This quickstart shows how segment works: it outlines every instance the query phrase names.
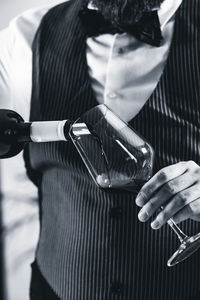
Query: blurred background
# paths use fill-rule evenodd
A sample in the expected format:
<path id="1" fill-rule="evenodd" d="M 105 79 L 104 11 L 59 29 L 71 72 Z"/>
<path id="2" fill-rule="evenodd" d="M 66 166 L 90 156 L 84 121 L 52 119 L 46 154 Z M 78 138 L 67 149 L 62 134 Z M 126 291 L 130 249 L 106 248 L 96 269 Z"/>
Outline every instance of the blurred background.
<path id="1" fill-rule="evenodd" d="M 0 300 L 29 300 L 29 292 L 30 274 L 31 270 L 30 265 L 33 260 L 39 232 L 38 215 L 37 192 L 36 188 L 27 178 L 22 155 L 19 155 L 14 158 L 0 161 L 0 235 Z M 17 15 L 28 9 L 44 6 L 51 4 L 62 2 L 58 0 L 8 0 L 0 0 L 0 30 L 6 27 L 11 19 Z"/>

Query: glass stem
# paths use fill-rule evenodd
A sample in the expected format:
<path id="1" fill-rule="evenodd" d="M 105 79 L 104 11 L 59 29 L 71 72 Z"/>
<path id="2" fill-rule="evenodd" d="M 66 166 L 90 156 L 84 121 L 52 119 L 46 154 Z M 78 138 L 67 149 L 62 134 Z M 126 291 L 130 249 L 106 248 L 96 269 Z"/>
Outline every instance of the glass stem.
<path id="1" fill-rule="evenodd" d="M 170 220 L 168 220 L 167 224 L 168 222 L 168 224 L 176 234 L 178 237 L 181 243 L 185 240 L 184 239 L 188 237 L 188 236 L 183 233 L 183 232 L 176 224 L 171 218 Z"/>

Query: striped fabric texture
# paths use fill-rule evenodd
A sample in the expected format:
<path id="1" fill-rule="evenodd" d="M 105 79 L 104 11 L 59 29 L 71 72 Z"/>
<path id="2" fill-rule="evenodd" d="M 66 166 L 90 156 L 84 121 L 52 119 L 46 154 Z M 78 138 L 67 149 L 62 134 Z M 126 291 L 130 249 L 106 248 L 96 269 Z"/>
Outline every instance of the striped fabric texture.
<path id="1" fill-rule="evenodd" d="M 60 142 L 56 143 L 32 144 L 26 151 L 26 162 L 29 173 L 38 186 L 39 194 L 41 229 L 36 258 L 41 272 L 56 294 L 63 300 L 195 300 L 200 299 L 200 252 L 196 252 L 191 258 L 172 268 L 166 266 L 167 260 L 177 248 L 179 244 L 176 236 L 167 225 L 157 231 L 153 231 L 148 224 L 141 224 L 137 219 L 138 209 L 135 204 L 135 193 L 123 191 L 112 191 L 108 192 L 98 189 L 91 179 L 72 143 Z M 140 112 L 130 123 L 140 133 L 151 143 L 155 150 L 156 158 L 155 172 L 165 166 L 184 160 L 193 160 L 200 164 L 200 131 L 199 127 L 200 113 L 200 30 L 200 0 L 184 0 L 176 15 L 176 21 L 173 41 L 165 69 L 153 94 Z M 86 60 L 86 35 L 78 17 L 81 1 L 76 0 L 53 7 L 42 20 L 33 45 L 33 84 L 31 120 L 39 120 L 76 119 L 90 108 L 98 104 L 92 90 Z M 189 236 L 200 231 L 200 223 L 188 220 L 182 224 L 182 228 Z"/>

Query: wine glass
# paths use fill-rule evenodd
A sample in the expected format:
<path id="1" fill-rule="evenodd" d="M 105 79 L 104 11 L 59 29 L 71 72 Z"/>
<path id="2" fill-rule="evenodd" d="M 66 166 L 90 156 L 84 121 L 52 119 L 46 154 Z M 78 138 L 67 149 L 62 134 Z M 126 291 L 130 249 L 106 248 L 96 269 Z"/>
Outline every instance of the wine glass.
<path id="1" fill-rule="evenodd" d="M 142 185 L 152 177 L 154 160 L 154 151 L 151 145 L 132 128 L 109 109 L 106 105 L 102 104 L 91 109 L 74 122 L 70 130 L 69 135 L 80 155 L 94 181 L 101 189 L 123 189 L 138 192 Z M 168 222 L 169 225 L 177 235 L 181 243 L 179 248 L 168 261 L 167 265 L 171 267 L 184 260 L 196 251 L 200 246 L 200 233 L 191 237 L 185 235 L 171 218 Z"/>

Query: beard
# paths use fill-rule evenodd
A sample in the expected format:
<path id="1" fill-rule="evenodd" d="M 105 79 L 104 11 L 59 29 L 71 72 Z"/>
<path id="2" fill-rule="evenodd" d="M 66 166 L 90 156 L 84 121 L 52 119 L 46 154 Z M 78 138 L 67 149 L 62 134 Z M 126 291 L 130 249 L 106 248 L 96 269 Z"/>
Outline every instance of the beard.
<path id="1" fill-rule="evenodd" d="M 160 7 L 160 6 L 164 0 L 93 0 L 91 4 L 95 5 L 107 21 L 111 22 L 114 26 L 119 27 L 133 24 L 139 21 L 139 20 L 145 12 L 150 11 L 156 7 Z"/>

